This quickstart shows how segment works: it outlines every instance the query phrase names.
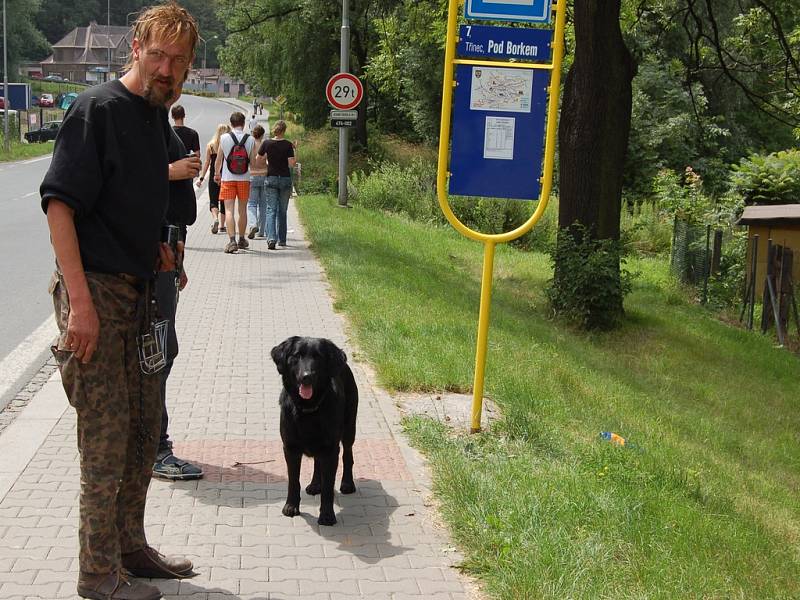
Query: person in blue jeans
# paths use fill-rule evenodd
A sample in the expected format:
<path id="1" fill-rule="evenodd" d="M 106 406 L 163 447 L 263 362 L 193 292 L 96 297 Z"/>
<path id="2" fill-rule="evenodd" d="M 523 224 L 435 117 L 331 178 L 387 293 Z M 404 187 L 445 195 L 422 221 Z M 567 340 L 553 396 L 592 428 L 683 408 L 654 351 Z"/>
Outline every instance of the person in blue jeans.
<path id="1" fill-rule="evenodd" d="M 261 145 L 265 131 L 261 125 L 256 125 L 252 130 L 252 136 L 254 140 L 253 151 L 250 162 L 250 193 L 247 206 L 247 213 L 248 223 L 252 223 L 248 233 L 248 238 L 253 240 L 257 233 L 259 238 L 266 238 L 266 194 L 265 183 L 267 168 L 262 161 L 256 161 L 257 152 Z"/>
<path id="2" fill-rule="evenodd" d="M 296 163 L 295 150 L 295 145 L 283 138 L 287 127 L 285 121 L 280 120 L 275 123 L 272 133 L 273 138 L 264 141 L 258 151 L 258 159 L 256 163 L 256 167 L 266 159 L 267 165 L 266 188 L 266 233 L 269 249 L 275 249 L 276 245 L 287 246 L 287 211 L 292 189 L 292 181 L 291 172 Z"/>

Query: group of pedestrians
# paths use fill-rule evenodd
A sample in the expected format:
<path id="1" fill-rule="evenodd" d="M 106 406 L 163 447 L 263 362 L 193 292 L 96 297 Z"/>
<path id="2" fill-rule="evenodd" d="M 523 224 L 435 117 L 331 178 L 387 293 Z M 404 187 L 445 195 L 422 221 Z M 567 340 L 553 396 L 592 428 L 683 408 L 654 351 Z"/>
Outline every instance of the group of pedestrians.
<path id="1" fill-rule="evenodd" d="M 220 124 L 205 150 L 205 164 L 197 182 L 198 189 L 208 177 L 209 205 L 212 218 L 211 233 L 226 232 L 229 240 L 224 247 L 224 253 L 233 253 L 249 248 L 248 239 L 265 239 L 269 249 L 287 245 L 287 210 L 292 191 L 292 170 L 296 164 L 296 144 L 285 139 L 286 123 L 282 120 L 276 121 L 269 139 L 263 126 L 252 120 L 249 126 L 250 132 L 245 132 L 245 115 L 237 111 L 230 115 L 230 125 Z"/>

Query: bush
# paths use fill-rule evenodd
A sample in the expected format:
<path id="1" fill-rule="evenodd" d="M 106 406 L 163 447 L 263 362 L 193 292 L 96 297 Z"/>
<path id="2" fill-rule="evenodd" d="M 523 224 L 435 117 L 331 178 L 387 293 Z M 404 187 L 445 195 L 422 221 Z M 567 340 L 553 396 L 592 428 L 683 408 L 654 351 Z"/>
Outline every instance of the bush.
<path id="1" fill-rule="evenodd" d="M 298 151 L 299 160 L 302 165 L 302 179 L 300 189 L 304 194 L 321 193 L 336 193 L 338 183 L 338 150 L 336 138 L 330 130 L 319 130 L 305 135 Z"/>
<path id="2" fill-rule="evenodd" d="M 617 325 L 624 315 L 623 299 L 631 290 L 632 275 L 624 268 L 625 263 L 620 242 L 609 239 L 594 239 L 589 229 L 576 222 L 572 227 L 561 230 L 558 235 L 558 241 L 551 255 L 555 275 L 549 283 L 547 295 L 554 313 L 565 318 L 584 329 L 610 329 Z"/>
<path id="3" fill-rule="evenodd" d="M 652 202 L 642 202 L 622 211 L 620 225 L 620 240 L 625 253 L 640 256 L 654 256 L 669 253 L 672 236 L 672 224 L 665 214 Z"/>
<path id="4" fill-rule="evenodd" d="M 371 170 L 356 172 L 350 177 L 349 184 L 354 204 L 374 210 L 383 210 L 404 215 L 414 220 L 445 225 L 447 221 L 440 209 L 436 192 L 436 166 L 434 161 L 416 156 L 404 165 L 391 161 L 378 163 L 370 161 Z M 464 225 L 479 232 L 492 234 L 506 232 L 515 229 L 526 222 L 536 208 L 533 203 L 502 199 L 463 197 L 455 197 L 450 199 L 453 212 Z M 550 206 L 533 232 L 527 234 L 514 243 L 528 250 L 534 248 L 544 250 L 551 241 L 557 220 L 557 211 Z"/>
<path id="5" fill-rule="evenodd" d="M 443 221 L 435 194 L 435 168 L 421 159 L 415 159 L 410 166 L 404 167 L 392 162 L 381 163 L 368 174 L 363 171 L 355 173 L 350 177 L 350 182 L 354 204 L 374 210 L 383 210 L 405 215 L 414 220 L 430 222 Z"/>
<path id="6" fill-rule="evenodd" d="M 746 204 L 783 204 L 800 202 L 800 150 L 791 149 L 773 153 L 766 155 L 754 154 L 747 158 L 741 160 L 739 165 L 732 165 L 731 180 L 737 192 L 743 196 Z"/>
<path id="7" fill-rule="evenodd" d="M 659 209 L 663 210 L 670 218 L 685 222 L 692 226 L 706 224 L 713 209 L 711 199 L 704 193 L 702 178 L 688 165 L 682 175 L 670 170 L 661 170 L 653 182 Z"/>
<path id="8" fill-rule="evenodd" d="M 711 277 L 709 281 L 708 298 L 709 304 L 719 309 L 734 307 L 742 300 L 745 279 L 747 248 L 747 240 L 748 236 L 746 230 L 734 230 L 729 239 L 724 240 L 719 272 Z"/>

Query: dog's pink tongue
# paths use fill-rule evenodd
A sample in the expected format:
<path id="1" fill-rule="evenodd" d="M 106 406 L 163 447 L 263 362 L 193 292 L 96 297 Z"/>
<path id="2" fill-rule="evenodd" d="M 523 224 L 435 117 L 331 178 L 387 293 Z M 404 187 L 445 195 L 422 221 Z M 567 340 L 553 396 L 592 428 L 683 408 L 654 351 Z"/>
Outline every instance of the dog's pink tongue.
<path id="1" fill-rule="evenodd" d="M 299 388 L 299 393 L 302 398 L 308 401 L 312 397 L 313 393 L 313 389 L 311 385 L 307 384 L 301 384 Z"/>

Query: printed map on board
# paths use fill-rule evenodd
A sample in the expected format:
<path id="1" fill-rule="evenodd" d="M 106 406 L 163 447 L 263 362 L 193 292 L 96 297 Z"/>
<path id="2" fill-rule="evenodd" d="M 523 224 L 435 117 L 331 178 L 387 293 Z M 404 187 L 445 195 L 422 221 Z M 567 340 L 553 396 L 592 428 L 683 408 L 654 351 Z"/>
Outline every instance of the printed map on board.
<path id="1" fill-rule="evenodd" d="M 531 109 L 533 74 L 531 70 L 504 68 L 473 67 L 471 85 L 470 109 L 506 112 L 522 112 L 529 113 Z"/>

